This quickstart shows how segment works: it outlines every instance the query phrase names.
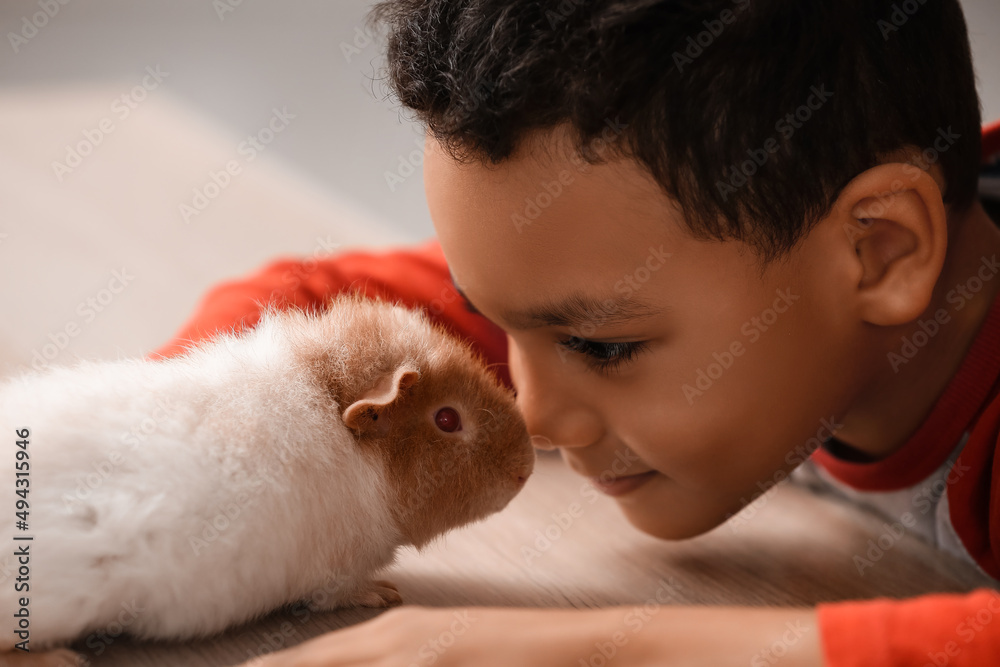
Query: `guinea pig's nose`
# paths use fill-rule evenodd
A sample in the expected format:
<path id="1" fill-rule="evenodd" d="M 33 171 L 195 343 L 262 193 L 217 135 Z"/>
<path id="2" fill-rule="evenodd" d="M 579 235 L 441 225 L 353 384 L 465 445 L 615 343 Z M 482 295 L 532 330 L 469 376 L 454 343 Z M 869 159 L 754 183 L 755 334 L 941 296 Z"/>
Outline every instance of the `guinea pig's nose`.
<path id="1" fill-rule="evenodd" d="M 525 483 L 532 473 L 533 469 L 532 467 L 524 467 L 514 475 L 516 482 L 519 486 L 523 485 Z"/>

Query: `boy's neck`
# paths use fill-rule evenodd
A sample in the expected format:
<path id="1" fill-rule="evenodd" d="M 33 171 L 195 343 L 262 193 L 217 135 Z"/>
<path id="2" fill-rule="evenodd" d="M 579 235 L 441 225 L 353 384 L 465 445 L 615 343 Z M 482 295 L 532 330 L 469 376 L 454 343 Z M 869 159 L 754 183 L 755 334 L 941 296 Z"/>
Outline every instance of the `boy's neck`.
<path id="1" fill-rule="evenodd" d="M 844 426 L 835 433 L 838 440 L 875 459 L 883 458 L 900 448 L 919 427 L 961 365 L 992 304 L 1000 289 L 1000 276 L 991 276 L 977 294 L 952 292 L 959 285 L 964 286 L 979 270 L 983 263 L 983 257 L 1000 259 L 1000 231 L 977 201 L 955 228 L 955 233 L 950 237 L 947 258 L 929 307 L 916 322 L 893 333 L 887 340 L 887 351 L 874 361 L 883 368 L 857 397 L 840 422 Z M 914 333 L 921 331 L 920 322 L 933 320 L 938 309 L 944 309 L 950 318 L 913 354 L 912 348 L 906 349 L 913 358 L 906 358 L 901 351 L 904 338 L 912 342 Z M 888 352 L 900 355 L 890 363 Z"/>

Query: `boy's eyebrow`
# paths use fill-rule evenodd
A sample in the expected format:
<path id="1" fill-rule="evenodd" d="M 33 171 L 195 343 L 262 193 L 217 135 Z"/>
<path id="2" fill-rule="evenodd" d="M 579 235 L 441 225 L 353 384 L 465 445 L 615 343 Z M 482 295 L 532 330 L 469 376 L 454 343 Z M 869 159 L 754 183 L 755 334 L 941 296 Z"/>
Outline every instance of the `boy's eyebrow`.
<path id="1" fill-rule="evenodd" d="M 585 324 L 611 327 L 622 324 L 631 323 L 660 314 L 660 310 L 629 295 L 616 294 L 603 299 L 576 294 L 557 302 L 515 311 L 504 311 L 500 315 L 504 323 L 515 329 L 528 329 L 552 326 L 557 327 L 578 327 Z M 478 314 L 482 314 L 470 301 L 451 275 L 452 283 L 456 291 L 464 300 L 469 311 Z"/>

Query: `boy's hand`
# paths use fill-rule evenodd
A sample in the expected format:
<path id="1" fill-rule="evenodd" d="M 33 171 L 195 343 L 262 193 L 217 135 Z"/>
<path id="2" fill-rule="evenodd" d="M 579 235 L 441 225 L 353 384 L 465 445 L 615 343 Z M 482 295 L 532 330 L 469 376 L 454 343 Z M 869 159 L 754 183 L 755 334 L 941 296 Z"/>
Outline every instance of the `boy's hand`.
<path id="1" fill-rule="evenodd" d="M 658 666 L 711 667 L 777 665 L 788 667 L 819 667 L 823 666 L 814 610 L 804 609 L 756 609 L 659 606 L 618 607 L 593 610 L 474 608 L 431 608 L 407 606 L 388 611 L 365 623 L 326 634 L 289 649 L 247 662 L 243 667 L 346 667 L 350 666 L 413 667 L 432 665 L 439 667 L 594 667 L 611 664 L 621 667 Z"/>

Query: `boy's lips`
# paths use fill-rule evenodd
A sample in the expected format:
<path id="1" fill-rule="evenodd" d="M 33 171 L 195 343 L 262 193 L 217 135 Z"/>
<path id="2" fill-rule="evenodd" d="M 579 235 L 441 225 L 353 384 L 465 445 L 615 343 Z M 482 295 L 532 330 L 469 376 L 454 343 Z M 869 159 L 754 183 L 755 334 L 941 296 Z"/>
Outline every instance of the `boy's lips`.
<path id="1" fill-rule="evenodd" d="M 597 489 L 610 496 L 619 496 L 632 491 L 652 479 L 656 474 L 656 470 L 651 470 L 643 473 L 613 478 L 609 479 L 605 477 L 588 477 L 590 483 Z"/>

